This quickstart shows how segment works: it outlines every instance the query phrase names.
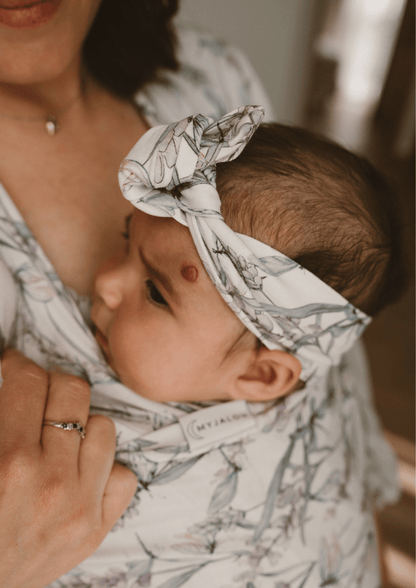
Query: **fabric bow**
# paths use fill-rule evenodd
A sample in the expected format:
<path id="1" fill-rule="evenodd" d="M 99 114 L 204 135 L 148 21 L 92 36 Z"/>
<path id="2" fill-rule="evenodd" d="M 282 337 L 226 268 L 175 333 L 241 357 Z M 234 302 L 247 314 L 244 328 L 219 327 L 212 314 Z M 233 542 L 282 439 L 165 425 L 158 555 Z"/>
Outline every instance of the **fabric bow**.
<path id="1" fill-rule="evenodd" d="M 123 194 L 129 201 L 141 203 L 140 210 L 156 216 L 172 216 L 187 226 L 186 213 L 201 216 L 220 216 L 221 201 L 215 188 L 216 164 L 235 159 L 242 151 L 265 115 L 262 107 L 249 106 L 232 112 L 215 122 L 201 115 L 192 116 L 168 126 L 158 126 L 151 129 L 143 136 L 123 162 L 120 169 Z M 180 185 L 180 201 L 175 195 Z M 161 198 L 161 191 L 166 195 Z"/>
<path id="2" fill-rule="evenodd" d="M 259 241 L 233 231 L 226 225 L 220 211 L 221 203 L 215 184 L 216 164 L 235 159 L 245 147 L 263 118 L 263 107 L 249 105 L 232 111 L 216 122 L 202 115 L 191 116 L 179 122 L 152 128 L 139 140 L 120 167 L 119 180 L 124 197 L 132 202 L 135 207 L 150 215 L 164 217 L 170 216 L 189 228 L 197 250 L 207 272 L 220 294 L 242 322 L 270 349 L 283 349 L 296 355 L 302 363 L 302 379 L 308 379 L 310 375 L 339 362 L 342 355 L 350 348 L 371 319 L 314 275 L 283 254 Z"/>

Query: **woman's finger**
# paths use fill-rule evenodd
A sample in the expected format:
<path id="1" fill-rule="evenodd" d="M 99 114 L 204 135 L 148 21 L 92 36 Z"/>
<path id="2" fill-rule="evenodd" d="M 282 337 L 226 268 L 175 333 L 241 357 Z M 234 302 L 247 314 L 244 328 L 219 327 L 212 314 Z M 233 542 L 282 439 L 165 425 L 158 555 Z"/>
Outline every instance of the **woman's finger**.
<path id="1" fill-rule="evenodd" d="M 114 423 L 106 417 L 99 415 L 91 416 L 88 422 L 89 435 L 81 445 L 80 458 L 80 474 L 81 484 L 95 494 L 102 505 L 102 524 L 106 534 L 110 530 L 127 507 L 131 500 L 137 487 L 137 476 L 127 468 L 114 461 L 116 434 Z"/>
<path id="2" fill-rule="evenodd" d="M 128 506 L 133 497 L 137 487 L 137 479 L 134 473 L 130 470 L 118 463 L 114 462 L 108 482 L 105 489 L 102 506 L 102 514 L 103 528 L 109 531 L 120 517 Z"/>
<path id="3" fill-rule="evenodd" d="M 64 423 L 71 423 L 80 422 L 86 429 L 90 400 L 90 388 L 86 381 L 78 377 L 57 371 L 52 371 L 49 377 L 49 392 L 43 417 L 45 421 Z M 63 463 L 64 455 L 74 466 L 78 467 L 78 455 L 82 436 L 75 430 L 66 430 L 50 425 L 43 425 L 41 442 L 44 451 L 59 463 Z"/>
<path id="4" fill-rule="evenodd" d="M 10 349 L 3 354 L 1 362 L 1 372 L 3 380 L 0 390 L 0 426 L 1 436 L 11 447 L 17 443 L 20 447 L 28 444 L 39 443 L 43 416 L 48 392 L 48 385 L 49 377 L 47 372 L 16 350 Z"/>
<path id="5" fill-rule="evenodd" d="M 113 468 L 115 445 L 115 427 L 110 420 L 102 416 L 91 416 L 87 425 L 87 436 L 82 442 L 76 430 L 69 432 L 42 425 L 44 416 L 51 420 L 84 422 L 88 419 L 89 399 L 89 388 L 86 383 L 74 377 L 59 373 L 49 374 L 18 353 L 11 351 L 6 354 L 2 369 L 4 381 L 0 390 L 0 470 L 0 511 L 2 523 L 0 527 L 0 573 L 2 586 L 29 588 L 44 586 L 83 560 L 97 548 L 128 504 L 136 485 L 135 476 L 128 470 L 118 465 Z"/>
<path id="6" fill-rule="evenodd" d="M 90 489 L 97 498 L 97 500 L 101 502 L 113 464 L 116 444 L 116 431 L 113 421 L 107 417 L 100 415 L 94 415 L 89 418 L 87 425 L 87 433 L 85 438 L 81 444 L 78 463 L 79 472 L 81 484 Z"/>

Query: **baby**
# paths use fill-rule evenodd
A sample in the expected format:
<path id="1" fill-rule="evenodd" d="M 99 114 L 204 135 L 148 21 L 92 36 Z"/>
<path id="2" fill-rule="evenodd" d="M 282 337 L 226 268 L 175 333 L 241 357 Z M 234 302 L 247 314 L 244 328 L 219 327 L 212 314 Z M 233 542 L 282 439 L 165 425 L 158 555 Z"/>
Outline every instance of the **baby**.
<path id="1" fill-rule="evenodd" d="M 127 386 L 143 396 L 164 402 L 246 399 L 262 402 L 282 397 L 295 388 L 302 373 L 321 355 L 318 362 L 337 363 L 340 356 L 351 344 L 354 337 L 338 331 L 361 332 L 368 319 L 400 294 L 399 234 L 393 202 L 384 182 L 367 162 L 332 143 L 302 130 L 275 124 L 260 126 L 253 135 L 262 114 L 261 108 L 248 108 L 223 118 L 217 127 L 201 130 L 202 117 L 186 120 L 170 127 L 153 129 L 139 142 L 121 168 L 120 181 L 124 195 L 139 209 L 127 220 L 127 250 L 105 264 L 97 276 L 91 317 L 96 327 L 96 337 L 110 365 Z M 277 301 L 279 309 L 289 299 L 288 308 L 279 314 L 264 291 L 264 284 L 274 275 L 277 289 L 285 289 L 288 272 L 297 273 L 290 290 Z M 198 244 L 206 238 L 207 228 L 200 228 L 206 219 L 223 229 L 220 211 L 229 229 L 224 241 L 215 233 L 211 257 Z M 256 261 L 254 242 L 245 237 L 243 255 L 229 247 L 236 242 L 233 231 L 268 245 Z M 299 322 L 306 319 L 311 317 L 302 338 Z M 226 264 L 234 270 L 237 282 L 227 274 Z M 323 329 L 321 323 L 334 317 Z"/>
<path id="2" fill-rule="evenodd" d="M 56 280 L 26 278 L 20 257 L 16 265 L 20 291 L 27 291 L 25 311 L 32 305 L 22 341 L 41 324 L 43 349 L 58 365 L 73 362 L 92 385 L 93 410 L 113 416 L 118 430 L 117 458 L 131 468 L 139 478 L 136 495 L 121 521 L 94 555 L 51 586 L 56 587 L 136 586 L 202 588 L 314 588 L 325 585 L 377 588 L 379 581 L 373 510 L 395 497 L 394 466 L 366 391 L 354 389 L 342 359 L 373 315 L 398 295 L 403 280 L 394 203 L 380 178 L 365 161 L 307 132 L 278 125 L 259 126 L 263 109 L 248 105 L 214 122 L 200 115 L 148 131 L 121 165 L 120 180 L 123 193 L 137 208 L 127 223 L 126 250 L 103 265 L 97 276 L 91 314 L 97 343 L 122 385 L 106 369 L 82 320 Z M 53 325 L 45 337 L 47 321 Z"/>

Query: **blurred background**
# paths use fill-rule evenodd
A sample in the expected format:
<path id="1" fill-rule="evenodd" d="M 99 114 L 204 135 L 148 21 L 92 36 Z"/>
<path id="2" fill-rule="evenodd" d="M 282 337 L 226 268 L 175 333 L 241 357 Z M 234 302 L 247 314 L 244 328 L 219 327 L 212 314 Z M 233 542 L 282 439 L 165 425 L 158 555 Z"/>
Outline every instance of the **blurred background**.
<path id="1" fill-rule="evenodd" d="M 215 36 L 239 47 L 246 53 L 270 95 L 278 121 L 301 125 L 328 136 L 354 151 L 364 155 L 384 174 L 397 189 L 398 203 L 403 212 L 404 233 L 410 274 L 414 277 L 414 203 L 415 117 L 414 113 L 415 55 L 415 9 L 413 0 L 226 0 L 182 0 L 178 21 L 213 32 Z M 368 329 L 365 338 L 372 371 L 376 404 L 387 435 L 399 456 L 399 470 L 403 493 L 399 503 L 384 510 L 381 516 L 382 533 L 387 545 L 386 559 L 389 577 L 389 588 L 415 588 L 415 551 L 414 336 L 414 279 L 401 301 L 382 312 Z"/>

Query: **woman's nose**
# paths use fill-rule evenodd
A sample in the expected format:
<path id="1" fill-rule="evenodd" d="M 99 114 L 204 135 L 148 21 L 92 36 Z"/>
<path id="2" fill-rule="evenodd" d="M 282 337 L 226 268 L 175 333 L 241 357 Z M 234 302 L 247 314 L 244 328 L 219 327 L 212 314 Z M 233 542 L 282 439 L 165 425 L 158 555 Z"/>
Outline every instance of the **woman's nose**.
<path id="1" fill-rule="evenodd" d="M 125 269 L 124 264 L 114 258 L 101 267 L 96 277 L 94 286 L 95 292 L 99 295 L 110 310 L 116 310 L 122 302 L 125 278 Z"/>

